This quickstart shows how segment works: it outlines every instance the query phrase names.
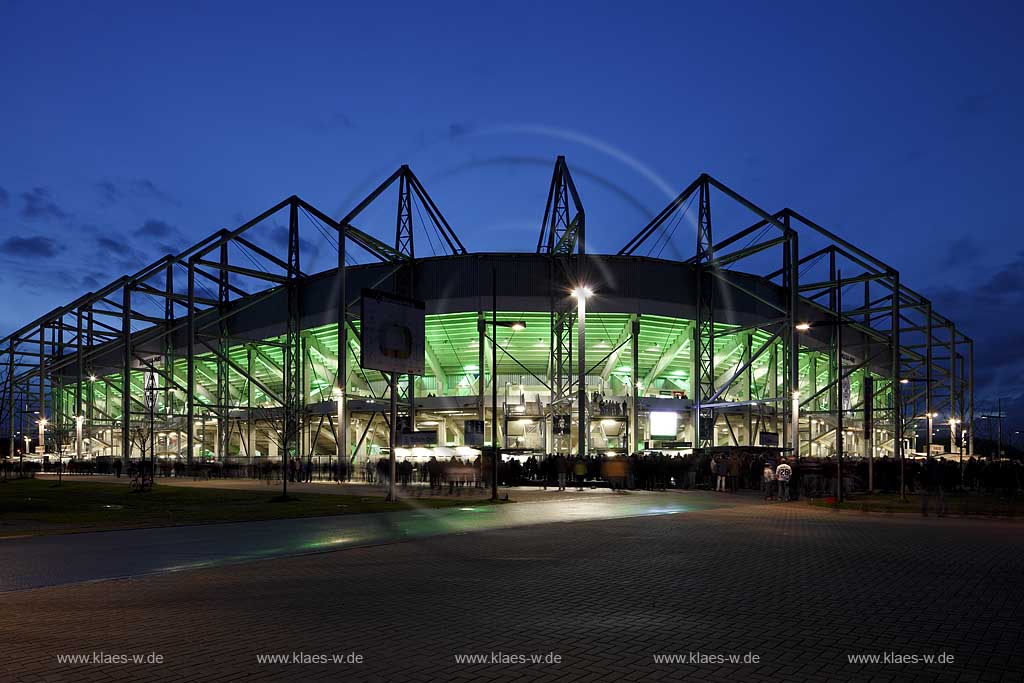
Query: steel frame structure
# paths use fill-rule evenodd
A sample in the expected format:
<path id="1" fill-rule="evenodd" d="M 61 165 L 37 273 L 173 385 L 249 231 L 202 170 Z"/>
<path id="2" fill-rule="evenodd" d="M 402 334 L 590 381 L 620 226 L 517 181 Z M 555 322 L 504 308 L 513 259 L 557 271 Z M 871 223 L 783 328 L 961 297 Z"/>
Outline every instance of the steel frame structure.
<path id="1" fill-rule="evenodd" d="M 572 295 L 582 296 L 587 285 L 584 267 L 585 247 L 585 211 L 564 156 L 560 156 L 556 159 L 536 252 L 549 258 L 549 274 L 552 352 L 548 375 L 552 392 L 548 418 L 553 425 L 557 418 L 570 416 L 574 392 L 577 406 L 577 421 L 580 447 L 585 451 L 586 439 L 582 438 L 584 426 L 588 424 L 587 415 L 584 333 L 581 327 L 576 347 L 577 381 L 573 382 L 573 328 L 581 325 L 578 315 L 578 305 L 573 302 Z"/>
<path id="2" fill-rule="evenodd" d="M 226 455 L 233 432 L 251 455 L 258 430 L 272 437 L 283 455 L 311 458 L 313 442 L 326 422 L 338 446 L 338 459 L 349 456 L 348 378 L 358 372 L 358 321 L 350 311 L 359 298 L 346 292 L 346 273 L 353 246 L 387 267 L 383 279 L 406 295 L 417 295 L 414 217 L 430 225 L 449 255 L 466 255 L 468 251 L 409 167 L 402 166 L 338 221 L 296 196 L 288 197 L 234 230 L 220 230 L 176 255 L 170 255 L 48 313 L 0 340 L 5 358 L 1 416 L 9 431 L 9 453 L 16 452 L 15 432 L 29 434 L 44 420 L 50 448 L 67 448 L 74 430 L 75 452 L 81 453 L 84 433 L 128 459 L 139 444 L 132 441 L 145 424 L 147 375 L 158 388 L 152 414 L 162 430 L 183 433 L 188 467 L 197 453 L 208 453 L 208 423 L 217 424 L 213 453 Z M 832 437 L 841 450 L 843 418 L 861 414 L 867 454 L 886 443 L 901 458 L 908 437 L 921 430 L 930 446 L 934 415 L 944 413 L 967 429 L 967 454 L 973 454 L 973 342 L 923 296 L 906 286 L 896 269 L 792 209 L 768 212 L 708 174 L 698 176 L 618 252 L 627 257 L 665 237 L 674 221 L 692 219 L 697 242 L 679 289 L 693 293 L 693 324 L 667 337 L 660 361 L 640 380 L 640 340 L 651 321 L 636 312 L 627 317 L 603 358 L 587 366 L 586 339 L 569 291 L 600 277 L 587 266 L 584 207 L 564 157 L 557 157 L 536 252 L 547 259 L 550 326 L 548 368 L 543 378 L 499 344 L 502 356 L 527 370 L 550 394 L 545 420 L 572 413 L 574 394 L 580 453 L 589 440 L 587 376 L 607 377 L 628 345 L 630 349 L 628 442 L 635 449 L 639 436 L 638 415 L 643 394 L 676 355 L 691 350 L 694 432 L 698 446 L 711 446 L 717 429 L 738 443 L 736 419 L 743 421 L 748 443 L 760 432 L 781 432 L 783 445 L 801 458 Z M 303 330 L 302 287 L 313 276 L 303 270 L 301 227 L 317 226 L 338 252 L 333 277 L 338 325 L 333 345 Z M 393 185 L 398 191 L 394 245 L 387 245 L 352 224 Z M 269 340 L 241 333 L 232 322 L 266 302 L 284 300 L 284 333 Z M 722 302 L 737 296 L 757 303 L 772 313 L 742 325 L 718 318 Z M 477 312 L 478 360 L 474 378 L 479 414 L 484 416 L 485 345 L 499 340 L 484 333 L 483 310 Z M 309 410 L 311 381 L 327 376 L 338 413 Z M 260 237 L 258 228 L 287 215 L 285 246 Z M 722 201 L 751 215 L 750 224 L 726 231 Z M 416 380 L 406 380 L 404 407 L 415 429 Z M 359 405 L 366 417 L 359 443 L 385 409 Z M 447 373 L 429 348 L 427 362 L 436 381 Z M 821 319 L 832 321 L 827 334 L 798 326 Z M 824 245 L 802 255 L 799 244 L 813 240 Z M 848 397 L 853 382 L 874 387 Z M 767 377 L 755 378 L 754 365 L 767 367 Z M 213 358 L 212 371 L 196 358 Z"/>
<path id="3" fill-rule="evenodd" d="M 723 383 L 714 376 L 715 329 L 712 280 L 736 286 L 722 277 L 730 266 L 781 245 L 780 266 L 761 275 L 765 280 L 778 284 L 785 296 L 785 304 L 772 303 L 779 317 L 764 321 L 762 329 L 775 329 L 784 346 L 785 394 L 776 400 L 776 412 L 782 412 L 789 430 L 784 440 L 799 458 L 801 451 L 800 430 L 806 433 L 808 443 L 817 438 L 809 421 L 800 422 L 800 414 L 822 416 L 832 430 L 841 429 L 843 413 L 856 412 L 870 416 L 885 415 L 891 433 L 900 435 L 893 445 L 897 457 L 903 457 L 904 441 L 916 422 L 943 411 L 968 428 L 968 453 L 973 455 L 974 394 L 973 389 L 973 341 L 956 328 L 955 323 L 935 312 L 931 301 L 903 284 L 896 269 L 788 207 L 771 214 L 705 173 L 694 181 L 618 252 L 623 255 L 633 254 L 697 193 L 699 198 L 696 222 L 697 250 L 689 262 L 697 266 L 695 288 L 698 307 L 695 343 L 699 347 L 695 372 L 698 377 L 695 416 L 697 424 L 709 419 L 714 423 L 713 410 L 726 389 L 742 379 L 754 357 L 766 351 L 766 344 L 748 353 L 741 367 Z M 811 381 L 809 391 L 802 390 L 799 374 L 801 347 L 801 316 L 810 312 L 835 321 L 832 330 L 849 330 L 859 335 L 868 352 L 848 367 L 837 353 L 838 334 L 831 334 L 826 346 L 829 357 L 836 360 L 823 387 Z M 752 212 L 759 220 L 717 242 L 712 237 L 710 188 Z M 888 386 L 875 387 L 869 408 L 863 404 L 841 407 L 843 386 L 854 373 L 884 362 Z M 802 232 L 827 242 L 823 248 L 801 257 L 799 245 Z M 852 306 L 843 306 L 841 291 L 852 286 L 863 286 L 863 296 Z M 826 276 L 804 281 L 800 275 L 824 259 L 829 266 Z M 698 426 L 701 444 L 707 446 L 710 434 Z M 839 278 L 840 266 L 845 264 L 855 275 Z M 828 396 L 827 409 L 818 409 L 818 398 Z M 932 438 L 929 419 L 925 439 L 930 448 Z M 891 397 L 887 404 L 880 401 L 887 389 Z"/>

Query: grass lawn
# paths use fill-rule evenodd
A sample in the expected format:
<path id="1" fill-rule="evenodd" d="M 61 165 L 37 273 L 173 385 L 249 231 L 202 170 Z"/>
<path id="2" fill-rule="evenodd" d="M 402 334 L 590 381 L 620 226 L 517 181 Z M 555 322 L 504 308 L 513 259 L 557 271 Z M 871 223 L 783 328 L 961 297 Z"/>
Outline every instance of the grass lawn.
<path id="1" fill-rule="evenodd" d="M 945 495 L 949 515 L 970 515 L 1008 517 L 1024 517 L 1024 496 L 1008 497 L 991 494 L 972 493 L 949 493 Z M 898 494 L 864 494 L 852 494 L 841 504 L 840 509 L 870 512 L 905 513 L 921 513 L 921 498 L 917 495 L 908 495 L 906 501 L 901 501 Z M 812 505 L 824 507 L 835 507 L 834 498 L 822 498 L 811 501 Z M 937 500 L 933 495 L 929 507 L 929 514 L 937 514 Z"/>
<path id="2" fill-rule="evenodd" d="M 387 503 L 383 498 L 352 495 L 302 493 L 285 502 L 277 501 L 278 490 L 252 491 L 192 488 L 157 484 L 152 491 L 141 493 L 131 491 L 126 480 L 124 484 L 96 483 L 65 480 L 62 484 L 46 479 L 14 479 L 0 483 L 0 537 L 156 526 L 164 526 L 382 512 L 426 507 L 435 508 L 465 506 L 466 500 L 438 499 L 401 499 L 395 504 Z M 490 502 L 474 500 L 473 506 Z"/>

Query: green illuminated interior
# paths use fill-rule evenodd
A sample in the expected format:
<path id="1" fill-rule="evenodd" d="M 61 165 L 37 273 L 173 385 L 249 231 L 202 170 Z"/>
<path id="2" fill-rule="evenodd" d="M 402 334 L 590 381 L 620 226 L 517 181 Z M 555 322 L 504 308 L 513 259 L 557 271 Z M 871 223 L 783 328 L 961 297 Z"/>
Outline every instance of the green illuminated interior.
<path id="1" fill-rule="evenodd" d="M 252 406 L 271 407 L 279 405 L 272 396 L 282 394 L 283 337 L 227 348 L 228 357 L 245 373 L 224 365 L 229 395 L 226 401 L 216 400 L 218 364 L 213 353 L 195 355 L 196 399 L 199 410 L 205 405 L 247 406 L 251 394 Z M 476 312 L 429 315 L 426 322 L 427 363 L 425 376 L 418 379 L 419 392 L 444 396 L 474 394 L 480 370 Z M 641 394 L 656 396 L 664 392 L 685 391 L 692 397 L 692 321 L 644 314 L 641 319 L 638 360 Z M 498 320 L 526 322 L 523 331 L 498 326 L 495 333 L 498 346 L 497 373 L 500 381 L 515 378 L 521 384 L 540 385 L 531 375 L 546 380 L 550 367 L 551 315 L 543 312 L 499 311 Z M 586 359 L 589 386 L 596 381 L 608 395 L 625 395 L 632 378 L 632 357 L 629 313 L 589 313 L 586 319 Z M 308 403 L 331 400 L 336 381 L 337 326 L 333 324 L 303 331 Z M 765 351 L 752 363 L 750 397 L 758 400 L 780 395 L 783 385 L 782 346 L 777 340 L 775 352 Z M 720 382 L 731 376 L 744 360 L 747 332 L 735 333 L 729 325 L 716 325 L 715 340 L 716 375 Z M 83 388 L 91 400 L 95 420 L 120 419 L 120 374 L 101 376 Z M 348 396 L 383 396 L 385 381 L 379 372 L 358 367 L 358 341 L 350 334 Z M 824 353 L 802 349 L 800 355 L 800 393 L 808 398 L 830 377 L 830 362 Z M 161 415 L 184 413 L 184 391 L 158 393 L 157 404 Z M 135 368 L 131 373 L 132 412 L 144 411 L 144 370 Z M 725 400 L 747 400 L 745 382 L 736 382 L 725 395 Z M 174 377 L 183 387 L 188 374 L 184 357 L 174 360 Z M 866 372 L 857 371 L 851 379 L 851 395 L 856 405 Z M 764 330 L 753 331 L 752 347 L 755 351 L 772 336 Z M 74 386 L 64 385 L 66 414 L 72 414 Z M 828 392 L 807 406 L 808 410 L 828 409 Z M 883 407 L 887 399 L 881 382 L 877 382 L 876 407 Z M 489 346 L 484 356 L 484 379 L 491 377 Z"/>

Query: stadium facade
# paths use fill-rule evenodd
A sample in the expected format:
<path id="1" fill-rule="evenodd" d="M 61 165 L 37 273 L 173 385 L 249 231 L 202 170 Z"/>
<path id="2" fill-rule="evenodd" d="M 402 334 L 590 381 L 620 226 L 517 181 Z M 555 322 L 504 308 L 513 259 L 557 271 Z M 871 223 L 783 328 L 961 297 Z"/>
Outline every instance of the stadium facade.
<path id="1" fill-rule="evenodd" d="M 906 449 L 930 450 L 934 433 L 947 424 L 966 454 L 973 453 L 973 342 L 901 280 L 898 270 L 793 210 L 767 212 L 706 173 L 696 179 L 614 255 L 586 251 L 586 213 L 564 158 L 557 158 L 536 250 L 520 253 L 469 253 L 416 176 L 404 165 L 339 221 L 293 195 L 235 230 L 224 230 L 41 317 L 0 341 L 6 364 L 1 398 L 10 454 L 25 451 L 83 458 L 152 456 L 186 461 L 279 461 L 285 453 L 304 458 L 370 459 L 390 444 L 389 395 L 393 385 L 401 419 L 394 436 L 414 453 L 490 445 L 494 432 L 504 453 L 625 453 L 647 448 L 685 451 L 692 447 L 764 445 L 785 449 L 798 458 L 828 456 L 901 457 Z M 388 291 L 426 303 L 425 374 L 396 379 L 360 366 L 360 296 L 365 287 Z M 355 226 L 371 207 L 383 204 L 393 218 L 394 238 L 386 243 Z M 313 238 L 330 253 L 330 266 L 309 273 L 307 253 Z M 662 259 L 667 244 L 692 244 L 692 255 Z M 424 236 L 436 254 L 422 257 Z"/>

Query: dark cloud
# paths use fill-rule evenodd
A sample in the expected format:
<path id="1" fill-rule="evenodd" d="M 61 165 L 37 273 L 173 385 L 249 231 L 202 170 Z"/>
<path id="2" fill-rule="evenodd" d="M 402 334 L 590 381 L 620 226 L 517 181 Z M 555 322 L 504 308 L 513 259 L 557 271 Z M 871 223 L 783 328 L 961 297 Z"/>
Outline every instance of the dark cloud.
<path id="1" fill-rule="evenodd" d="M 975 367 L 976 393 L 979 401 L 987 395 L 1007 392 L 1024 393 L 1024 356 L 1020 351 L 1024 346 L 1024 316 L 1016 315 L 1017 311 L 1024 310 L 1024 252 L 1019 252 L 1016 257 L 987 277 L 968 287 L 949 287 L 930 289 L 928 293 L 939 313 L 953 317 L 961 331 L 975 341 Z"/>
<path id="2" fill-rule="evenodd" d="M 101 205 L 108 206 L 130 199 L 141 200 L 154 200 L 174 206 L 182 205 L 177 199 L 157 186 L 154 182 L 146 178 L 123 181 L 118 181 L 107 179 L 96 182 L 95 188 L 99 196 Z"/>
<path id="3" fill-rule="evenodd" d="M 471 123 L 455 122 L 450 124 L 448 134 L 449 138 L 453 139 L 463 137 L 470 134 L 474 131 L 474 127 Z"/>
<path id="4" fill-rule="evenodd" d="M 95 244 L 102 249 L 103 249 L 113 252 L 118 252 L 124 248 L 124 244 L 121 242 L 112 238 L 104 236 L 101 236 L 95 239 Z"/>
<path id="5" fill-rule="evenodd" d="M 982 242 L 973 238 L 968 236 L 958 238 L 950 243 L 940 263 L 944 267 L 962 267 L 972 265 L 979 263 L 983 260 L 983 246 Z"/>
<path id="6" fill-rule="evenodd" d="M 135 230 L 135 235 L 143 237 L 165 237 L 173 235 L 177 232 L 175 228 L 164 221 L 153 219 L 149 219 L 142 226 Z"/>
<path id="7" fill-rule="evenodd" d="M 43 187 L 36 187 L 29 191 L 22 193 L 23 207 L 20 214 L 25 220 L 62 220 L 67 218 L 68 214 L 53 201 L 47 188 Z"/>
<path id="8" fill-rule="evenodd" d="M 9 195 L 6 189 L 0 186 L 0 208 L 6 208 L 9 204 Z"/>
<path id="9" fill-rule="evenodd" d="M 5 239 L 0 245 L 0 250 L 11 256 L 19 257 L 50 258 L 57 256 L 64 248 L 51 238 L 39 236 L 27 237 L 20 237 L 16 236 Z"/>
<path id="10" fill-rule="evenodd" d="M 143 178 L 135 180 L 129 182 L 130 191 L 136 196 L 143 199 L 148 198 L 157 199 L 166 203 L 177 206 L 181 206 L 181 202 L 155 185 L 151 180 Z"/>
<path id="11" fill-rule="evenodd" d="M 99 193 L 101 205 L 106 206 L 112 205 L 121 199 L 121 190 L 111 181 L 106 180 L 96 183 L 96 188 Z"/>
<path id="12" fill-rule="evenodd" d="M 99 288 L 106 283 L 101 280 L 102 275 L 98 273 L 94 274 L 85 274 L 80 280 L 80 287 L 87 290 L 94 290 Z"/>

